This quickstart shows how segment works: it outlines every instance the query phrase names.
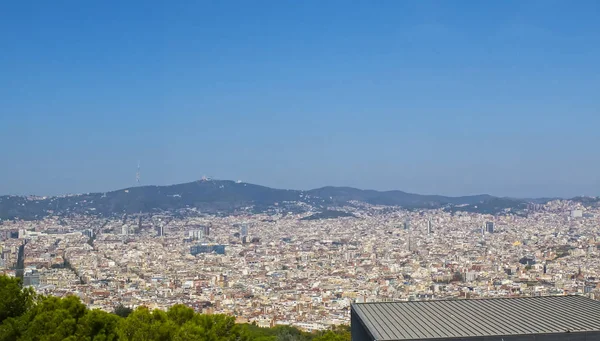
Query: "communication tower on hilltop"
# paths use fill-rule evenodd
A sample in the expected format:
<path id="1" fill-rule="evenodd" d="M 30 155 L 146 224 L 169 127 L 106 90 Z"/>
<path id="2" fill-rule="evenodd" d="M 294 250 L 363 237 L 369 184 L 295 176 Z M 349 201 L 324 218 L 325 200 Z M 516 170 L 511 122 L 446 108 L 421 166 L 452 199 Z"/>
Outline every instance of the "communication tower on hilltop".
<path id="1" fill-rule="evenodd" d="M 140 163 L 138 160 L 138 163 L 136 175 L 136 185 L 139 186 L 140 184 Z"/>

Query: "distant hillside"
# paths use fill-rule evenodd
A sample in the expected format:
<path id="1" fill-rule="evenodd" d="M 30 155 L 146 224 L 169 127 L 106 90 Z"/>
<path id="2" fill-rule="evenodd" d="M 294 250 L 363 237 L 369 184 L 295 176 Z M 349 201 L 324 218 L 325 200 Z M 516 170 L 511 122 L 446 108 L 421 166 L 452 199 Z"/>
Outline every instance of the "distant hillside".
<path id="1" fill-rule="evenodd" d="M 584 205 L 589 206 L 593 206 L 595 207 L 600 206 L 600 197 L 586 197 L 581 196 L 570 199 L 573 200 L 573 201 L 581 203 Z"/>
<path id="2" fill-rule="evenodd" d="M 102 216 L 116 216 L 135 213 L 172 212 L 191 209 L 204 213 L 231 214 L 237 212 L 255 213 L 260 212 L 307 212 L 311 210 L 323 211 L 335 206 L 352 205 L 352 201 L 375 205 L 396 206 L 412 209 L 425 208 L 454 207 L 458 205 L 468 205 L 463 209 L 458 206 L 457 210 L 475 210 L 485 207 L 486 212 L 492 212 L 496 206 L 503 210 L 508 205 L 520 205 L 524 202 L 515 200 L 499 205 L 485 205 L 501 199 L 486 195 L 455 197 L 413 194 L 400 191 L 385 191 L 363 190 L 346 187 L 325 187 L 307 191 L 276 189 L 252 184 L 221 180 L 204 180 L 187 183 L 167 186 L 143 186 L 102 193 L 92 193 L 68 196 L 41 198 L 14 196 L 0 196 L 0 219 L 24 219 L 28 220 L 39 219 L 49 215 L 88 214 Z"/>
<path id="3" fill-rule="evenodd" d="M 26 219 L 33 219 L 40 218 L 49 214 L 93 214 L 105 216 L 117 215 L 127 213 L 172 211 L 189 208 L 193 208 L 206 213 L 230 213 L 241 209 L 254 207 L 263 210 L 274 205 L 288 201 L 292 202 L 303 202 L 313 206 L 324 203 L 321 199 L 319 204 L 299 191 L 276 189 L 250 184 L 216 180 L 209 180 L 166 186 L 142 186 L 104 193 L 94 193 L 63 197 L 53 197 L 45 199 L 29 200 L 23 197 L 9 196 L 0 197 L 0 218 L 5 219 L 21 218 Z"/>
<path id="4" fill-rule="evenodd" d="M 333 210 L 328 210 L 321 212 L 310 215 L 299 220 L 315 220 L 330 219 L 334 219 L 344 217 L 351 217 L 355 218 L 355 215 L 346 212 Z"/>
<path id="5" fill-rule="evenodd" d="M 494 198 L 488 195 L 483 195 L 456 197 L 449 197 L 434 195 L 423 195 L 408 193 L 401 191 L 385 191 L 363 190 L 347 187 L 325 187 L 308 191 L 307 193 L 315 197 L 328 198 L 336 203 L 344 203 L 350 201 L 360 201 L 375 205 L 398 206 L 409 208 L 415 208 L 438 207 L 448 204 L 473 204 Z"/>
<path id="6" fill-rule="evenodd" d="M 485 214 L 495 214 L 509 211 L 516 214 L 521 214 L 523 209 L 525 209 L 528 203 L 522 200 L 506 198 L 491 198 L 491 199 L 477 203 L 467 205 L 455 206 L 448 207 L 446 210 L 455 212 L 460 211 L 471 212 Z"/>

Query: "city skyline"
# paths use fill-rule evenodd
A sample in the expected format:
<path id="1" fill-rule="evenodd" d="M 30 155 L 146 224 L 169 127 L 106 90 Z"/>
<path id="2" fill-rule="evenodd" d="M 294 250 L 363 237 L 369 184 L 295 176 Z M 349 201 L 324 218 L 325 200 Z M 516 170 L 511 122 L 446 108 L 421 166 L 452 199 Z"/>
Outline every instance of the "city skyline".
<path id="1" fill-rule="evenodd" d="M 567 200 L 557 200 L 528 208 L 526 214 L 507 213 L 494 215 L 471 212 L 448 212 L 443 209 L 406 210 L 396 207 L 361 205 L 340 208 L 354 214 L 342 217 L 311 219 L 312 211 L 292 213 L 283 205 L 270 212 L 241 215 L 213 214 L 177 210 L 104 217 L 73 212 L 67 215 L 53 215 L 33 220 L 0 220 L 0 274 L 23 277 L 24 284 L 48 296 L 76 295 L 90 309 L 101 309 L 108 312 L 121 305 L 134 309 L 144 306 L 153 309 L 167 310 L 176 304 L 185 304 L 200 313 L 233 315 L 239 323 L 256 323 L 259 327 L 293 326 L 309 332 L 327 330 L 333 326 L 351 323 L 351 304 L 370 302 L 397 302 L 551 296 L 580 296 L 595 300 L 600 298 L 600 275 L 598 228 L 600 208 L 597 203 L 584 203 Z"/>

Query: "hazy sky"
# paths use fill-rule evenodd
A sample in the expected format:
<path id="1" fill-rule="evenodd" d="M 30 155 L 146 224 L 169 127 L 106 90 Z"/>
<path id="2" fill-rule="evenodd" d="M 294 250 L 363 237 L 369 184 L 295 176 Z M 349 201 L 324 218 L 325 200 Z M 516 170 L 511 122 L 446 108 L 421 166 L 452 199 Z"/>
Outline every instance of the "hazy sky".
<path id="1" fill-rule="evenodd" d="M 196 180 L 205 175 L 284 188 L 307 189 L 331 184 L 452 195 L 483 193 L 513 196 L 547 196 L 600 195 L 600 1 L 307 1 L 144 1 L 2 1 L 0 7 L 0 194 L 54 194 L 110 190 L 134 185 L 137 162 L 142 162 L 142 184 L 169 184 Z"/>

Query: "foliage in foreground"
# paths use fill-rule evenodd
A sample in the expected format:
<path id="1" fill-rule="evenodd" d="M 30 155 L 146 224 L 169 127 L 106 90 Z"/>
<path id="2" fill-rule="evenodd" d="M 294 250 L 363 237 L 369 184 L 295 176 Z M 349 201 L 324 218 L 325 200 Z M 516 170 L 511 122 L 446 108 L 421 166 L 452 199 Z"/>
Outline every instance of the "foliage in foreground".
<path id="1" fill-rule="evenodd" d="M 119 305 L 112 314 L 99 310 L 89 310 L 75 295 L 64 298 L 36 295 L 30 288 L 23 288 L 20 279 L 0 275 L 0 341 L 159 341 L 190 341 L 194 340 L 223 341 L 350 341 L 349 327 L 341 326 L 327 332 L 307 333 L 292 327 L 282 326 L 271 328 L 261 328 L 251 324 L 236 324 L 234 317 L 223 315 L 206 315 L 195 313 L 192 309 L 182 305 L 175 305 L 167 311 L 153 310 L 143 307 L 138 308 L 132 311 Z"/>

